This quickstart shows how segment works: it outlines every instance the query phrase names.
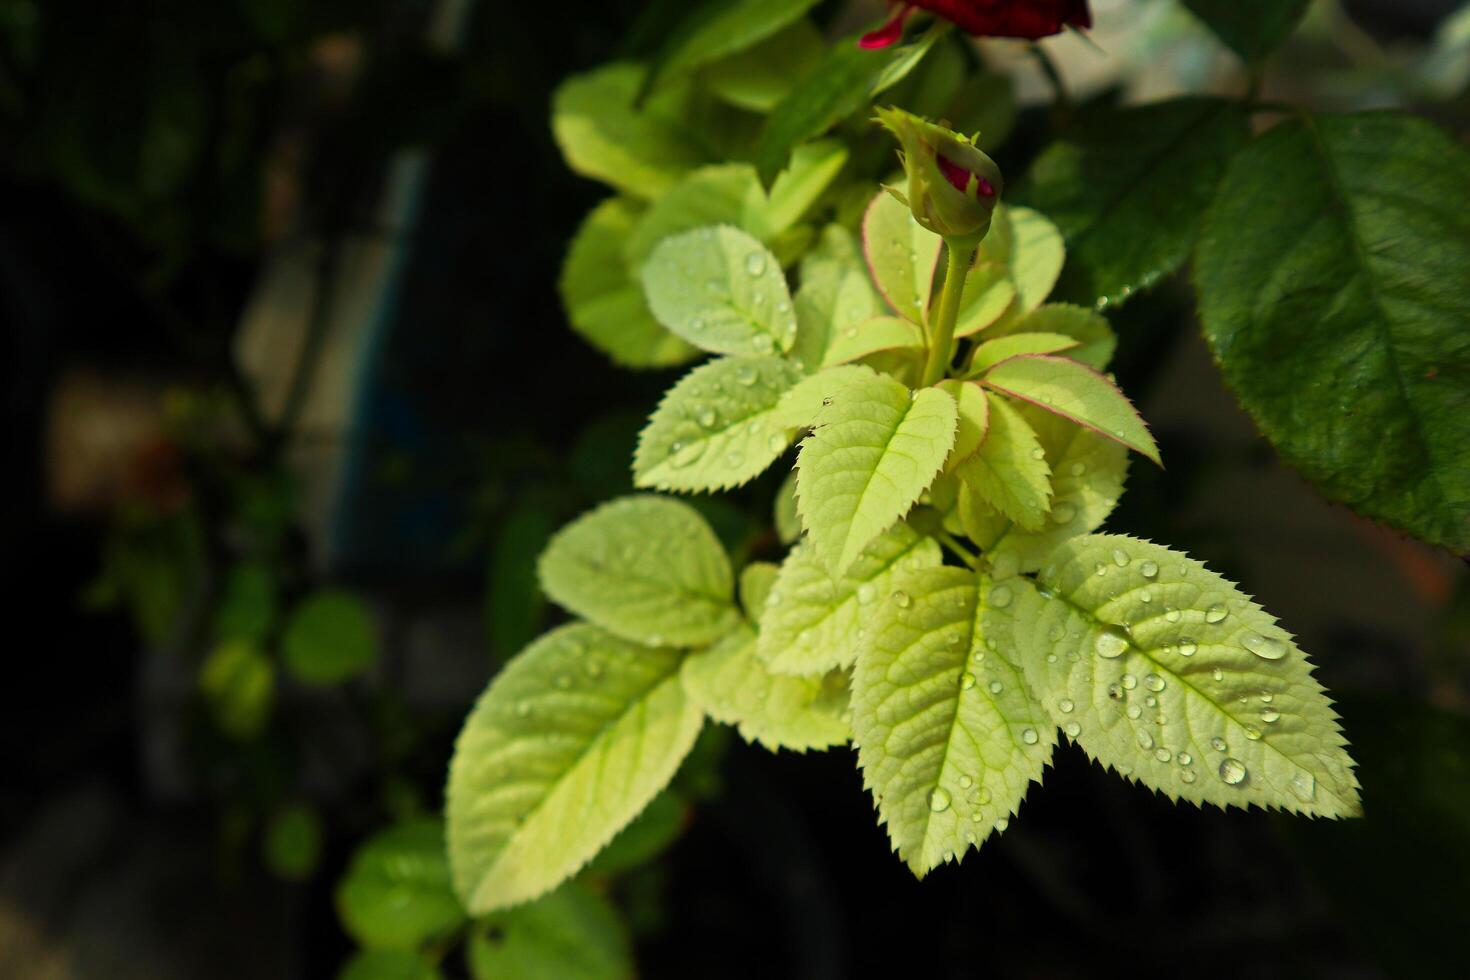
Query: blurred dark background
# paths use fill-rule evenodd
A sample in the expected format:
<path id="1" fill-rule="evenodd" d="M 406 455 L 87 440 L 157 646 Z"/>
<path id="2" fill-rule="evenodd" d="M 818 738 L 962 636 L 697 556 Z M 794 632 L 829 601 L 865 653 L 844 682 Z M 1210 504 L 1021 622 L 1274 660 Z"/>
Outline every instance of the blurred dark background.
<path id="1" fill-rule="evenodd" d="M 466 709 L 497 665 L 557 616 L 536 596 L 530 570 L 541 544 L 559 523 L 628 487 L 627 464 L 639 422 L 674 375 L 618 371 L 567 330 L 555 289 L 565 242 L 604 190 L 567 172 L 547 130 L 549 93 L 565 75 L 645 46 L 671 4 L 230 0 L 99 4 L 83 0 L 0 0 L 0 313 L 6 421 L 3 559 L 9 669 L 0 687 L 0 978 L 332 977 L 353 947 L 334 914 L 333 887 L 357 842 L 398 815 L 436 810 L 450 746 Z M 644 977 L 852 977 L 894 969 L 927 976 L 1464 976 L 1470 908 L 1470 594 L 1464 564 L 1329 507 L 1271 454 L 1223 388 L 1191 320 L 1189 292 L 1172 283 L 1116 313 L 1120 379 L 1155 422 L 1169 470 L 1137 468 L 1113 528 L 1180 546 L 1242 582 L 1299 635 L 1339 702 L 1365 784 L 1366 820 L 1340 824 L 1180 807 L 1105 774 L 1069 747 L 1003 838 L 918 883 L 891 854 L 847 750 L 803 757 L 729 744 L 716 784 L 664 861 L 620 886 Z M 339 690 L 281 684 L 269 733 L 245 746 L 219 736 L 193 680 L 208 607 L 241 550 L 267 557 L 286 600 L 323 581 L 355 590 L 370 605 L 383 653 L 369 674 Z M 1465 88 L 1432 97 L 1402 67 L 1437 47 L 1455 3 L 1359 0 L 1310 25 L 1278 67 L 1277 85 L 1335 108 L 1401 103 L 1467 133 Z M 282 878 L 260 857 L 262 826 L 289 801 L 308 803 L 324 830 L 309 872 Z M 770 480 L 707 506 L 723 536 L 745 542 L 767 517 Z M 1044 142 L 1045 111 L 1028 109 L 1000 162 L 1018 173 Z"/>

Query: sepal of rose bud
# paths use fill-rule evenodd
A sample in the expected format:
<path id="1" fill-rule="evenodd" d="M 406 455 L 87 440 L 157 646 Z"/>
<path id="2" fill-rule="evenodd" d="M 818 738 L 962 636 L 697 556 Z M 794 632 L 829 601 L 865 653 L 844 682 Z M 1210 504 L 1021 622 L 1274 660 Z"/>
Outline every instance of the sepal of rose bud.
<path id="1" fill-rule="evenodd" d="M 998 166 L 968 138 L 896 107 L 878 108 L 877 121 L 895 135 L 902 148 L 901 156 L 907 179 L 907 203 L 919 224 L 954 244 L 974 247 L 986 236 L 1004 185 Z"/>

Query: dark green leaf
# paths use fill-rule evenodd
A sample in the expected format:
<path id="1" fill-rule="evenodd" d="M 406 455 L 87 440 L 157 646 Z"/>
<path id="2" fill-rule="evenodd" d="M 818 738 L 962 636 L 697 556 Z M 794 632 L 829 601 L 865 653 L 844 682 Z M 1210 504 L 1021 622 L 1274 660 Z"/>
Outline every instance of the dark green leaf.
<path id="1" fill-rule="evenodd" d="M 310 595 L 294 608 L 286 626 L 282 647 L 284 662 L 293 675 L 303 683 L 320 684 L 339 683 L 366 669 L 376 656 L 376 638 L 370 613 L 361 600 L 351 593 L 339 590 L 326 589 Z"/>
<path id="2" fill-rule="evenodd" d="M 1258 61 L 1279 47 L 1294 30 L 1310 4 L 1310 0 L 1184 0 L 1184 5 L 1208 25 L 1217 36 L 1248 62 Z"/>
<path id="3" fill-rule="evenodd" d="M 358 850 L 336 892 L 337 908 L 344 927 L 361 945 L 371 948 L 414 949 L 425 941 L 448 934 L 466 917 L 451 888 L 442 821 L 430 817 L 398 825 L 376 835 Z"/>
<path id="4" fill-rule="evenodd" d="M 629 940 L 616 912 L 606 899 L 574 881 L 533 902 L 489 916 L 470 938 L 466 954 L 474 980 L 628 980 L 634 973 Z"/>
<path id="5" fill-rule="evenodd" d="M 1432 124 L 1395 113 L 1294 120 L 1264 135 L 1236 160 L 1204 225 L 1195 269 L 1205 330 L 1229 383 L 1267 438 L 1327 496 L 1424 539 L 1460 552 L 1470 550 L 1470 155 Z"/>
<path id="6" fill-rule="evenodd" d="M 297 881 L 309 878 L 317 867 L 321 853 L 323 830 L 321 817 L 315 809 L 305 804 L 294 804 L 283 808 L 273 815 L 267 826 L 262 844 L 262 857 L 272 872 L 282 879 Z"/>
<path id="7" fill-rule="evenodd" d="M 1189 256 L 1203 214 L 1231 157 L 1245 145 L 1249 134 L 1245 113 L 1235 103 L 1205 98 L 1188 98 L 1101 113 L 1041 154 L 1018 193 L 1020 201 L 1039 210 L 1058 226 L 1066 239 L 1067 265 L 1059 289 L 1060 297 L 1089 305 L 1115 304 L 1177 270 Z"/>

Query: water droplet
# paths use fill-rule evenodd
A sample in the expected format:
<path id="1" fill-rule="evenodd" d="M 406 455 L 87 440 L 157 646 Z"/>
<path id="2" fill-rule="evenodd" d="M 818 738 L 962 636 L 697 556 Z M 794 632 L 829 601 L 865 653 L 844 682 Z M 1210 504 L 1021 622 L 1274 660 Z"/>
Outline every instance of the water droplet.
<path id="1" fill-rule="evenodd" d="M 748 387 L 755 385 L 759 378 L 759 371 L 752 365 L 747 365 L 738 366 L 735 375 L 735 379 L 740 385 Z"/>
<path id="2" fill-rule="evenodd" d="M 1140 572 L 1145 578 L 1152 579 L 1158 575 L 1159 571 L 1159 567 L 1156 562 L 1149 560 L 1145 560 L 1140 565 Z"/>
<path id="3" fill-rule="evenodd" d="M 767 263 L 764 253 L 760 251 L 753 251 L 747 255 L 745 262 L 745 268 L 747 273 L 752 276 L 760 276 L 765 272 Z"/>
<path id="4" fill-rule="evenodd" d="M 1245 632 L 1240 639 L 1241 646 L 1259 658 L 1270 661 L 1280 660 L 1285 657 L 1288 651 L 1287 645 L 1279 639 L 1263 636 L 1254 632 Z"/>
<path id="5" fill-rule="evenodd" d="M 1254 741 L 1262 739 L 1262 732 L 1258 729 L 1252 726 L 1246 726 L 1244 729 L 1244 733 L 1247 739 Z"/>
<path id="6" fill-rule="evenodd" d="M 725 460 L 727 465 L 732 467 L 739 466 L 743 460 L 743 454 L 737 451 L 732 451 L 726 454 Z"/>
<path id="7" fill-rule="evenodd" d="M 768 450 L 773 453 L 780 453 L 786 448 L 787 440 L 779 434 L 773 433 L 768 437 L 767 442 Z"/>
<path id="8" fill-rule="evenodd" d="M 1153 748 L 1154 744 L 1154 740 L 1151 734 L 1146 731 L 1137 733 L 1137 745 L 1145 750 Z"/>
<path id="9" fill-rule="evenodd" d="M 1207 623 L 1215 624 L 1224 620 L 1228 615 L 1228 611 L 1222 604 L 1214 604 L 1208 608 L 1205 614 L 1205 619 Z"/>
<path id="10" fill-rule="evenodd" d="M 1069 472 L 1074 476 L 1081 476 L 1085 474 L 1086 470 L 1086 465 L 1081 462 L 1075 462 L 1069 467 Z"/>
<path id="11" fill-rule="evenodd" d="M 1048 653 L 1045 659 L 1047 663 L 1052 664 L 1056 663 L 1058 659 L 1056 653 Z"/>
<path id="12" fill-rule="evenodd" d="M 951 798 L 949 793 L 942 788 L 936 788 L 930 793 L 928 802 L 930 810 L 934 812 L 942 812 L 948 809 L 951 804 Z"/>
<path id="13" fill-rule="evenodd" d="M 1120 683 L 1125 690 L 1132 690 L 1136 688 L 1137 684 L 1137 680 L 1135 676 L 1126 672 L 1120 679 Z"/>
<path id="14" fill-rule="evenodd" d="M 1197 779 L 1195 772 L 1191 770 L 1182 770 L 1180 774 L 1181 781 L 1187 784 L 1192 784 Z"/>
<path id="15" fill-rule="evenodd" d="M 1160 692 L 1166 687 L 1166 683 L 1164 679 L 1157 674 L 1151 673 L 1144 677 L 1144 684 L 1147 689 L 1154 692 Z"/>
<path id="16" fill-rule="evenodd" d="M 1011 603 L 1012 597 L 1012 591 L 1008 586 L 1000 585 L 993 588 L 989 594 L 989 601 L 990 605 L 996 608 L 1005 608 Z"/>
<path id="17" fill-rule="evenodd" d="M 755 337 L 752 343 L 757 353 L 762 355 L 769 354 L 773 351 L 775 346 L 773 338 L 766 334 L 760 334 Z"/>
<path id="18" fill-rule="evenodd" d="M 1104 563 L 1098 562 L 1095 566 L 1095 574 L 1100 577 L 1107 575 L 1108 567 Z"/>
<path id="19" fill-rule="evenodd" d="M 1145 706 L 1152 709 L 1158 707 L 1158 699 L 1152 694 L 1150 694 L 1145 697 Z"/>
<path id="20" fill-rule="evenodd" d="M 516 710 L 517 715 L 522 718 L 530 717 L 531 711 L 531 704 L 523 702 L 517 705 Z"/>
<path id="21" fill-rule="evenodd" d="M 974 687 L 976 681 L 975 674 L 968 672 L 964 672 L 960 678 L 959 686 L 963 690 L 968 690 Z"/>
<path id="22" fill-rule="evenodd" d="M 1223 670 L 1219 668 L 1215 668 L 1212 672 L 1212 677 L 1214 681 L 1218 683 L 1223 682 L 1224 678 L 1224 674 Z"/>
<path id="23" fill-rule="evenodd" d="M 1211 739 L 1211 746 L 1215 751 L 1224 752 L 1228 750 L 1228 746 L 1224 739 L 1217 736 Z"/>
<path id="24" fill-rule="evenodd" d="M 1124 693 L 1120 686 L 1116 684 L 1109 684 L 1107 688 L 1107 694 L 1109 698 L 1116 701 L 1124 699 Z"/>
<path id="25" fill-rule="evenodd" d="M 1145 589 L 1140 595 L 1140 601 L 1144 603 L 1151 603 L 1153 599 L 1152 593 Z"/>
<path id="26" fill-rule="evenodd" d="M 961 775 L 958 781 L 961 788 L 969 789 L 973 785 L 973 781 L 971 777 L 967 775 Z"/>
<path id="27" fill-rule="evenodd" d="M 892 593 L 890 597 L 895 604 L 901 608 L 908 608 L 912 605 L 912 600 L 909 594 L 901 589 Z"/>
<path id="28" fill-rule="evenodd" d="M 1311 802 L 1315 796 L 1316 782 L 1315 777 L 1310 773 L 1302 771 L 1292 777 L 1289 784 L 1294 793 L 1304 802 Z"/>
<path id="29" fill-rule="evenodd" d="M 1069 721 L 1064 727 L 1065 733 L 1070 737 L 1075 739 L 1080 735 L 1081 731 L 1080 724 L 1075 721 Z"/>
<path id="30" fill-rule="evenodd" d="M 713 409 L 707 408 L 702 410 L 698 414 L 697 419 L 700 425 L 706 428 L 712 428 L 718 423 L 718 415 Z"/>
<path id="31" fill-rule="evenodd" d="M 1178 649 L 1180 654 L 1185 657 L 1192 657 L 1198 650 L 1198 644 L 1191 638 L 1185 637 L 1180 639 Z"/>
<path id="32" fill-rule="evenodd" d="M 1178 753 L 1177 758 L 1178 763 L 1182 766 L 1190 766 L 1193 762 L 1193 758 L 1191 754 L 1187 752 L 1182 751 Z"/>
<path id="33" fill-rule="evenodd" d="M 1074 505 L 1064 502 L 1056 504 L 1052 509 L 1050 515 L 1052 521 L 1057 524 L 1062 525 L 1070 523 L 1076 517 L 1076 509 Z"/>
<path id="34" fill-rule="evenodd" d="M 1029 745 L 1033 745 L 1037 743 L 1039 739 L 1038 733 L 1032 728 L 1026 728 L 1022 733 L 1022 741 Z"/>
<path id="35" fill-rule="evenodd" d="M 1127 717 L 1132 720 L 1136 720 L 1141 716 L 1142 708 L 1136 704 L 1130 704 L 1126 710 Z"/>
<path id="36" fill-rule="evenodd" d="M 1058 709 L 1064 713 L 1070 713 L 1074 710 L 1075 706 L 1074 702 L 1070 699 L 1064 698 L 1058 701 Z"/>
<path id="37" fill-rule="evenodd" d="M 1174 623 L 1180 622 L 1181 614 L 1178 609 L 1171 607 L 1166 607 L 1165 618 L 1167 622 Z"/>
<path id="38" fill-rule="evenodd" d="M 1166 748 L 1160 747 L 1155 750 L 1154 755 L 1157 760 L 1162 763 L 1168 763 L 1172 757 L 1172 753 Z"/>
<path id="39" fill-rule="evenodd" d="M 1098 656 L 1107 659 L 1114 659 L 1119 657 L 1129 649 L 1129 640 L 1127 634 L 1117 626 L 1109 625 L 1099 631 L 1094 640 L 1094 648 Z"/>
<path id="40" fill-rule="evenodd" d="M 1115 564 L 1119 567 L 1125 567 L 1129 564 L 1130 559 L 1127 553 L 1120 549 L 1114 549 L 1112 553 L 1112 557 Z"/>
<path id="41" fill-rule="evenodd" d="M 1259 696 L 1260 702 L 1270 704 L 1274 699 L 1274 695 L 1267 691 L 1262 691 Z"/>
<path id="42" fill-rule="evenodd" d="M 988 686 L 989 691 L 993 694 L 1000 694 L 1003 690 L 1003 686 L 1001 682 L 997 681 L 992 681 Z"/>
<path id="43" fill-rule="evenodd" d="M 996 820 L 995 826 L 998 833 L 1003 832 L 1008 829 L 1009 823 L 1009 819 L 1005 817 L 1001 817 Z"/>
<path id="44" fill-rule="evenodd" d="M 1244 782 L 1248 775 L 1246 766 L 1241 761 L 1234 758 L 1227 758 L 1220 763 L 1219 774 L 1222 781 L 1229 785 L 1238 785 Z"/>
<path id="45" fill-rule="evenodd" d="M 1055 624 L 1049 628 L 1047 633 L 1048 639 L 1054 642 L 1060 641 L 1066 632 L 1060 624 Z"/>
<path id="46" fill-rule="evenodd" d="M 974 801 L 981 805 L 985 805 L 991 802 L 992 795 L 988 788 L 982 786 L 978 791 Z"/>
<path id="47" fill-rule="evenodd" d="M 1044 450 L 1040 447 L 1036 447 L 1031 450 L 1030 455 L 1034 460 L 1042 460 L 1045 456 Z"/>

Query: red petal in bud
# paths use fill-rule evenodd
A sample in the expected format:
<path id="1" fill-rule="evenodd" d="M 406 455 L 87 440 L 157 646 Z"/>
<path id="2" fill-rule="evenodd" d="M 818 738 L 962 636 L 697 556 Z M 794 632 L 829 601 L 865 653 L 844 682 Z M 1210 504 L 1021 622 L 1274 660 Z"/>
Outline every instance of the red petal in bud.
<path id="1" fill-rule="evenodd" d="M 937 163 L 945 178 L 957 189 L 962 192 L 966 192 L 972 172 L 954 163 L 942 155 L 937 155 Z M 982 195 L 988 190 L 988 196 L 993 196 L 994 191 L 987 182 L 982 179 L 980 182 Z"/>
<path id="2" fill-rule="evenodd" d="M 914 8 L 910 3 L 903 3 L 894 12 L 888 21 L 881 27 L 862 36 L 859 40 L 859 47 L 868 50 L 887 48 L 902 38 L 904 25 Z"/>

